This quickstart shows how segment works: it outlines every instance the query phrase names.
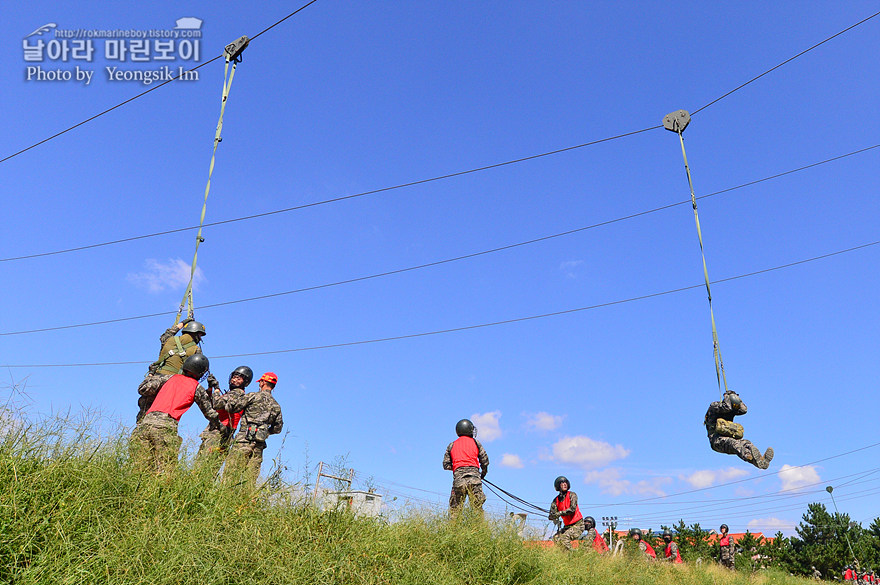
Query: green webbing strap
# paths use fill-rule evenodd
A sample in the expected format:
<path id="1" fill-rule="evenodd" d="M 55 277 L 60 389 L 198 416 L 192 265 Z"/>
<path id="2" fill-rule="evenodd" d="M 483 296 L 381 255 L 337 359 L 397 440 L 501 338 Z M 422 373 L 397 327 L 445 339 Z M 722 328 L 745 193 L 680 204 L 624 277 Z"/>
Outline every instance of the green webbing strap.
<path id="1" fill-rule="evenodd" d="M 680 139 L 682 153 L 691 196 L 703 265 L 705 284 L 707 290 L 712 330 L 714 356 L 719 390 L 722 400 L 724 393 L 728 390 L 715 321 L 712 305 L 712 297 L 704 251 L 695 195 L 686 155 L 682 133 L 690 121 L 690 116 L 683 109 L 668 115 L 664 120 L 664 126 L 668 129 L 677 133 Z"/>
<path id="2" fill-rule="evenodd" d="M 206 206 L 210 189 L 212 173 L 214 169 L 217 146 L 222 141 L 221 134 L 226 103 L 231 87 L 238 60 L 234 60 L 227 49 L 224 76 L 224 81 L 220 114 L 215 134 L 212 155 L 209 170 L 209 175 L 206 186 L 203 206 L 201 212 L 199 229 L 197 234 L 195 251 L 191 267 L 191 275 L 180 305 L 174 324 L 178 324 L 185 305 L 187 309 L 187 314 L 191 319 L 194 314 L 192 291 L 193 280 L 197 265 L 197 259 L 199 246 L 204 240 L 202 236 L 202 228 L 206 212 Z M 230 62 L 232 62 L 232 68 L 230 73 Z"/>

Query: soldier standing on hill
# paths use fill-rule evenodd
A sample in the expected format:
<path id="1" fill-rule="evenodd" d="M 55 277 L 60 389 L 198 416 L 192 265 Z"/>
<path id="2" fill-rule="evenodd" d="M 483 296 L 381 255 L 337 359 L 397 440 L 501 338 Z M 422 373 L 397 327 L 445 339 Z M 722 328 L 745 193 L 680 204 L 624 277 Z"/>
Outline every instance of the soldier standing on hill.
<path id="1" fill-rule="evenodd" d="M 774 455 L 773 448 L 768 448 L 763 455 L 751 442 L 742 438 L 744 429 L 740 424 L 733 422 L 733 417 L 747 414 L 747 408 L 737 393 L 728 390 L 724 394 L 723 399 L 711 403 L 705 416 L 704 421 L 711 447 L 716 452 L 737 455 L 743 460 L 754 465 L 760 469 L 767 469 Z"/>
<path id="2" fill-rule="evenodd" d="M 656 553 L 653 548 L 647 542 L 642 539 L 642 531 L 638 528 L 631 528 L 629 532 L 632 541 L 636 542 L 638 550 L 643 554 L 647 560 L 651 561 L 656 560 Z"/>
<path id="3" fill-rule="evenodd" d="M 213 423 L 218 422 L 218 414 L 213 408 L 209 395 L 198 382 L 209 369 L 209 360 L 202 354 L 197 354 L 187 358 L 182 365 L 183 375 L 175 374 L 162 386 L 149 409 L 134 430 L 131 439 L 132 457 L 143 464 L 148 461 L 158 472 L 168 471 L 177 461 L 178 452 L 182 441 L 177 431 L 180 418 L 195 402 L 206 418 Z"/>
<path id="4" fill-rule="evenodd" d="M 561 519 L 563 526 L 554 537 L 554 541 L 566 551 L 572 550 L 572 541 L 578 539 L 584 531 L 584 525 L 583 518 L 577 504 L 577 494 L 570 490 L 569 480 L 564 476 L 558 476 L 554 482 L 554 488 L 560 493 L 552 500 L 548 518 L 555 522 Z"/>
<path id="5" fill-rule="evenodd" d="M 482 507 L 486 499 L 482 489 L 482 479 L 486 476 L 489 463 L 488 455 L 481 444 L 476 438 L 477 430 L 473 423 L 467 419 L 461 419 L 455 427 L 458 438 L 447 446 L 443 460 L 443 469 L 453 472 L 453 482 L 449 502 L 450 513 L 455 516 L 464 505 L 465 498 L 469 499 L 471 508 L 482 514 Z"/>
<path id="6" fill-rule="evenodd" d="M 608 552 L 609 548 L 603 537 L 598 532 L 595 527 L 595 519 L 591 516 L 584 517 L 584 527 L 586 531 L 583 537 L 584 540 L 592 544 L 595 551 L 599 553 L 603 553 Z"/>
<path id="7" fill-rule="evenodd" d="M 678 545 L 672 539 L 672 535 L 671 530 L 665 529 L 662 534 L 662 538 L 666 544 L 665 551 L 665 561 L 671 562 L 677 564 L 683 563 L 680 554 Z"/>
<path id="8" fill-rule="evenodd" d="M 725 524 L 720 525 L 721 537 L 719 541 L 720 551 L 720 564 L 726 568 L 731 570 L 735 570 L 735 542 L 729 535 L 729 527 Z"/>
<path id="9" fill-rule="evenodd" d="M 266 372 L 258 381 L 260 391 L 252 393 L 236 395 L 225 401 L 224 406 L 230 415 L 240 412 L 241 416 L 239 431 L 230 449 L 225 472 L 234 477 L 241 474 L 252 487 L 259 476 L 263 451 L 266 447 L 266 439 L 271 435 L 280 433 L 284 424 L 280 406 L 271 393 L 277 383 L 278 378 L 273 372 Z"/>
<path id="10" fill-rule="evenodd" d="M 253 379 L 253 370 L 246 366 L 240 366 L 231 373 L 229 379 L 229 390 L 221 395 L 216 378 L 210 386 L 213 405 L 219 416 L 218 424 L 210 423 L 200 435 L 202 442 L 196 457 L 203 462 L 210 463 L 216 475 L 228 451 L 229 445 L 241 417 L 241 413 L 229 414 L 226 409 L 228 403 L 240 400 L 244 395 L 244 391 Z"/>
<path id="11" fill-rule="evenodd" d="M 178 324 L 167 329 L 160 337 L 160 350 L 158 359 L 149 366 L 148 372 L 139 386 L 138 391 L 140 397 L 138 401 L 139 410 L 136 420 L 138 423 L 150 408 L 162 385 L 174 375 L 182 373 L 182 367 L 186 358 L 197 353 L 202 353 L 199 344 L 206 333 L 204 324 L 188 318 Z M 178 331 L 182 333 L 178 336 L 176 335 Z"/>

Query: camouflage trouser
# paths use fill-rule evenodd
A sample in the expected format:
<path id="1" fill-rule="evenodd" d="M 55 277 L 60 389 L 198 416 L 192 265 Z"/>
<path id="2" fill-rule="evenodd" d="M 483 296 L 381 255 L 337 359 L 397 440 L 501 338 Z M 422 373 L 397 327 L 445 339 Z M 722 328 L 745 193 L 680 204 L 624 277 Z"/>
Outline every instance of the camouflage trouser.
<path id="1" fill-rule="evenodd" d="M 236 441 L 231 445 L 224 472 L 224 478 L 230 481 L 241 481 L 253 487 L 259 477 L 262 460 L 262 453 L 266 446 L 265 442 Z"/>
<path id="2" fill-rule="evenodd" d="M 138 400 L 139 411 L 135 422 L 140 422 L 151 406 L 154 401 L 156 396 L 161 388 L 172 376 L 163 374 L 148 373 L 137 389 L 140 396 Z"/>
<path id="3" fill-rule="evenodd" d="M 199 435 L 202 441 L 196 456 L 196 462 L 208 466 L 212 469 L 214 476 L 219 471 L 228 452 L 229 448 L 230 440 L 232 436 L 232 430 L 222 425 L 220 429 L 207 428 Z"/>
<path id="4" fill-rule="evenodd" d="M 716 452 L 736 455 L 745 461 L 754 465 L 761 456 L 759 451 L 749 440 L 743 439 L 736 439 L 712 433 L 709 437 L 711 448 Z"/>
<path id="5" fill-rule="evenodd" d="M 584 523 L 582 519 L 570 525 L 564 525 L 558 533 L 554 535 L 553 540 L 556 544 L 568 551 L 572 551 L 572 541 L 579 539 L 584 530 Z"/>
<path id="6" fill-rule="evenodd" d="M 735 570 L 735 561 L 734 554 L 726 551 L 722 548 L 721 552 L 720 563 L 723 567 L 731 570 Z"/>
<path id="7" fill-rule="evenodd" d="M 450 494 L 449 503 L 450 512 L 455 513 L 459 512 L 463 506 L 466 498 L 469 498 L 472 509 L 482 513 L 482 507 L 486 499 L 482 489 L 481 481 L 477 480 L 476 482 L 466 483 L 454 483 Z"/>
<path id="8" fill-rule="evenodd" d="M 145 415 L 132 433 L 130 444 L 131 455 L 134 462 L 146 469 L 150 469 L 159 473 L 168 471 L 176 465 L 180 446 L 183 440 L 177 434 L 178 423 L 167 414 L 160 412 L 150 412 Z"/>

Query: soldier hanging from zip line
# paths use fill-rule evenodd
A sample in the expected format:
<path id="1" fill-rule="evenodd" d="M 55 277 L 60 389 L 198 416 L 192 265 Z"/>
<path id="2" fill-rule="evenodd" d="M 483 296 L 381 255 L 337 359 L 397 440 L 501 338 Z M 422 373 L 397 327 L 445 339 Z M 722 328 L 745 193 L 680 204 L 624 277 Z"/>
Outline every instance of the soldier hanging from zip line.
<path id="1" fill-rule="evenodd" d="M 486 499 L 482 489 L 482 480 L 487 474 L 489 459 L 487 454 L 480 442 L 476 440 L 477 430 L 470 419 L 463 419 L 457 422 L 455 429 L 458 438 L 447 446 L 443 460 L 443 469 L 453 472 L 453 482 L 449 502 L 450 516 L 456 516 L 461 510 L 467 497 L 470 501 L 471 508 L 482 516 L 482 507 Z"/>
<path id="2" fill-rule="evenodd" d="M 197 353 L 201 353 L 200 343 L 205 334 L 205 325 L 188 317 L 176 325 L 169 328 L 160 336 L 160 350 L 158 359 L 150 365 L 144 379 L 138 387 L 139 398 L 138 400 L 139 410 L 135 422 L 139 422 L 149 409 L 163 384 L 174 375 L 182 373 L 182 366 L 186 358 Z M 210 375 L 209 382 L 214 377 Z M 180 336 L 176 335 L 180 330 Z"/>
<path id="3" fill-rule="evenodd" d="M 758 448 L 748 440 L 743 439 L 744 429 L 742 425 L 733 422 L 733 417 L 747 414 L 747 408 L 737 393 L 727 390 L 721 401 L 712 402 L 707 410 L 704 421 L 711 447 L 716 452 L 736 455 L 743 460 L 754 465 L 759 469 L 766 470 L 774 455 L 773 448 L 768 448 L 762 455 Z"/>

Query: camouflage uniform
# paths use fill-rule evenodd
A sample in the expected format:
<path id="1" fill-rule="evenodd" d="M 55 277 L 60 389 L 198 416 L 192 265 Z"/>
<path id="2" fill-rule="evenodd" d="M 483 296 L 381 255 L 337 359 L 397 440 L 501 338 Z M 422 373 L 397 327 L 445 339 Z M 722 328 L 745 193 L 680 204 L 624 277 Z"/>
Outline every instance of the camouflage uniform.
<path id="1" fill-rule="evenodd" d="M 720 549 L 720 562 L 722 566 L 731 570 L 735 570 L 735 544 L 734 539 L 728 536 L 728 545 L 724 546 L 719 543 Z"/>
<path id="2" fill-rule="evenodd" d="M 238 433 L 230 448 L 225 471 L 231 477 L 243 477 L 251 485 L 255 484 L 260 472 L 263 451 L 266 447 L 265 439 L 270 435 L 280 433 L 284 424 L 280 406 L 274 398 L 270 389 L 264 388 L 257 392 L 246 394 L 242 392 L 229 397 L 223 404 L 230 415 L 237 412 L 242 412 Z M 230 396 L 231 392 L 224 396 Z"/>
<path id="3" fill-rule="evenodd" d="M 178 422 L 170 414 L 157 410 L 145 414 L 135 428 L 131 437 L 131 456 L 137 463 L 161 473 L 169 470 L 176 464 L 179 450 L 182 440 L 178 433 Z M 195 390 L 194 401 L 199 407 L 205 417 L 214 424 L 218 421 L 218 416 L 212 405 L 208 393 L 202 386 L 198 385 Z"/>
<path id="4" fill-rule="evenodd" d="M 159 391 L 166 381 L 175 374 L 181 373 L 181 369 L 185 358 L 196 353 L 202 353 L 195 338 L 188 333 L 183 333 L 175 339 L 180 342 L 180 349 L 174 338 L 179 330 L 177 326 L 171 326 L 159 338 L 161 347 L 158 360 L 150 365 L 147 374 L 137 389 L 140 396 L 138 402 L 139 412 L 135 421 L 139 422 L 149 409 Z M 182 348 L 184 355 L 180 355 Z M 160 365 L 164 357 L 164 362 Z"/>
<path id="5" fill-rule="evenodd" d="M 663 560 L 671 563 L 675 563 L 677 558 L 679 558 L 680 554 L 679 548 L 676 542 L 672 541 L 668 543 L 668 556 L 663 556 Z M 664 549 L 664 555 L 666 554 Z"/>
<path id="6" fill-rule="evenodd" d="M 572 541 L 578 540 L 584 531 L 584 520 L 582 518 L 572 524 L 568 525 L 563 524 L 559 531 L 553 537 L 554 542 L 568 551 L 572 550 Z M 550 506 L 550 512 L 548 518 L 553 521 L 561 520 L 561 516 L 566 515 L 573 515 L 578 510 L 577 501 L 577 494 L 571 490 L 566 493 L 570 496 L 570 504 L 568 508 L 564 510 L 558 510 L 558 498 L 553 499 Z"/>
<path id="7" fill-rule="evenodd" d="M 199 435 L 202 441 L 196 456 L 196 461 L 211 466 L 215 475 L 219 470 L 228 452 L 230 443 L 235 432 L 235 427 L 225 425 L 219 420 L 215 422 L 210 422 L 206 428 Z M 240 388 L 232 388 L 226 393 L 221 395 L 217 389 L 212 394 L 212 399 L 215 410 L 219 411 L 223 410 L 228 412 L 228 403 L 241 399 L 244 395 L 244 390 Z M 233 423 L 233 415 L 228 415 L 229 424 Z"/>
<path id="8" fill-rule="evenodd" d="M 743 402 L 737 409 L 730 400 L 734 392 L 729 391 L 724 394 L 723 400 L 712 402 L 709 407 L 705 416 L 704 421 L 711 447 L 715 452 L 737 455 L 744 461 L 752 464 L 761 469 L 767 469 L 774 450 L 768 448 L 766 459 L 755 445 L 745 439 L 737 439 L 716 433 L 716 425 L 718 418 L 731 422 L 735 416 L 747 414 L 747 407 Z"/>
<path id="9" fill-rule="evenodd" d="M 463 466 L 453 470 L 452 451 L 454 441 L 449 444 L 445 452 L 443 460 L 443 469 L 453 471 L 453 482 L 449 500 L 450 513 L 457 514 L 464 505 L 465 498 L 469 498 L 472 509 L 482 513 L 482 507 L 486 500 L 482 487 L 482 481 L 481 468 L 486 471 L 490 462 L 488 456 L 482 445 L 477 439 L 473 439 L 478 449 L 478 459 L 481 467 Z"/>

